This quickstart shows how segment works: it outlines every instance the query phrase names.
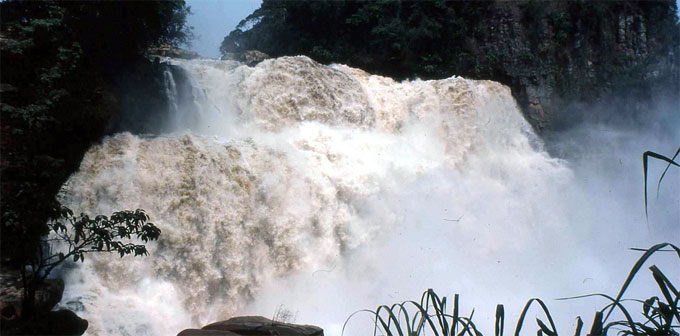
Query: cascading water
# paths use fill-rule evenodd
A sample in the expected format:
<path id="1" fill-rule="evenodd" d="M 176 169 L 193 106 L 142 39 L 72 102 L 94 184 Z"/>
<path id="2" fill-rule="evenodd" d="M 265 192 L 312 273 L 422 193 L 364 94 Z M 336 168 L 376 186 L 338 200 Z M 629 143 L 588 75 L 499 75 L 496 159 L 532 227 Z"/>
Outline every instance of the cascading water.
<path id="1" fill-rule="evenodd" d="M 504 85 L 455 77 L 443 80 L 398 82 L 341 65 L 323 66 L 305 57 L 283 57 L 248 67 L 235 62 L 214 60 L 172 61 L 192 76 L 196 109 L 176 109 L 178 124 L 163 135 L 143 138 L 126 133 L 114 135 L 88 150 L 79 170 L 63 187 L 62 201 L 76 211 L 103 215 L 117 210 L 143 208 L 162 232 L 159 242 L 149 245 L 150 257 L 120 259 L 109 255 L 89 256 L 85 264 L 70 267 L 63 303 L 90 321 L 89 335 L 171 335 L 181 330 L 243 313 L 270 315 L 279 307 L 296 313 L 297 322 L 322 325 L 328 335 L 338 335 L 346 317 L 356 310 L 417 297 L 430 286 L 444 294 L 461 293 L 465 307 L 477 307 L 478 325 L 491 324 L 496 302 L 518 312 L 526 299 L 615 291 L 636 255 L 611 262 L 598 253 L 659 242 L 670 232 L 677 233 L 672 214 L 654 230 L 648 230 L 640 214 L 630 215 L 631 204 L 607 197 L 600 187 L 606 182 L 581 182 L 567 164 L 546 154 Z M 591 314 L 593 305 L 580 302 L 556 310 L 568 313 L 568 323 L 578 314 Z M 171 72 L 167 75 L 168 92 L 177 107 L 177 90 Z M 360 319 L 350 335 L 371 334 Z M 638 162 L 626 161 L 626 167 L 637 167 Z M 608 233 L 617 224 L 626 229 Z M 606 240 L 597 234 L 608 231 Z M 621 183 L 625 191 L 632 183 Z"/>
<path id="2" fill-rule="evenodd" d="M 164 69 L 163 74 L 164 80 L 165 92 L 168 102 L 168 115 L 177 123 L 179 123 L 178 116 L 179 111 L 178 98 L 178 93 L 176 83 L 173 75 L 170 69 Z"/>

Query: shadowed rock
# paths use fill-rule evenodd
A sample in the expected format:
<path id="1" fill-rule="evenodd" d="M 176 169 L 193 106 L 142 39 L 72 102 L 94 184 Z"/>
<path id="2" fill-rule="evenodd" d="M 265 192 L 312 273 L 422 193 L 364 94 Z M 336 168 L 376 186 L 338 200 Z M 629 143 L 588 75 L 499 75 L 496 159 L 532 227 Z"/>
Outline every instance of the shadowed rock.
<path id="1" fill-rule="evenodd" d="M 195 329 L 186 329 L 179 333 L 177 336 L 241 336 L 241 335 L 228 331 L 213 330 Z"/>
<path id="2" fill-rule="evenodd" d="M 323 330 L 318 327 L 310 325 L 300 325 L 275 321 L 259 316 L 245 316 L 241 317 L 237 317 L 224 321 L 213 323 L 200 329 L 188 329 L 179 333 L 178 336 L 267 336 L 273 335 L 284 336 L 323 336 Z"/>

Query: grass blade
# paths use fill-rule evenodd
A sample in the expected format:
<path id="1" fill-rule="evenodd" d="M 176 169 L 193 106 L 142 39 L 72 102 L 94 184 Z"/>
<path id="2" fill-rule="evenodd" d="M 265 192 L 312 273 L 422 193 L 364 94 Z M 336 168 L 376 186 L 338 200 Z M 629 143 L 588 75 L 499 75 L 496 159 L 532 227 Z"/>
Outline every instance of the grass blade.
<path id="1" fill-rule="evenodd" d="M 541 320 L 537 318 L 536 321 L 540 328 L 540 330 L 548 336 L 557 336 L 557 334 L 553 331 L 550 330 Z"/>
<path id="2" fill-rule="evenodd" d="M 519 336 L 525 317 L 532 303 L 535 302 L 539 303 L 549 322 L 551 326 L 554 333 L 557 334 L 556 327 L 547 307 L 543 302 L 543 301 L 537 298 L 533 298 L 528 301 L 523 310 L 519 318 L 515 331 L 515 336 Z"/>
<path id="3" fill-rule="evenodd" d="M 602 335 L 603 331 L 603 315 L 602 311 L 598 311 L 595 315 L 593 320 L 593 324 L 590 331 L 589 336 L 597 336 Z"/>
<path id="4" fill-rule="evenodd" d="M 668 164 L 661 175 L 658 181 L 657 186 L 657 200 L 659 196 L 660 185 L 661 187 L 661 182 L 669 169 L 671 165 L 671 163 L 668 163 Z M 673 162 L 680 153 L 680 148 L 679 146 L 675 153 L 671 159 Z"/>
<path id="5" fill-rule="evenodd" d="M 453 316 L 452 314 L 453 320 L 451 328 L 451 332 L 450 335 L 452 336 L 456 335 L 456 332 L 457 326 L 459 322 L 459 296 L 458 294 L 454 294 L 454 299 Z"/>
<path id="6" fill-rule="evenodd" d="M 643 164 L 644 186 L 644 194 L 645 214 L 648 219 L 648 200 L 647 189 L 648 157 L 652 157 L 669 163 L 669 167 L 671 164 L 680 167 L 680 165 L 671 159 L 667 158 L 667 157 L 657 153 L 649 151 L 643 152 Z M 678 150 L 680 151 L 680 147 Z M 665 176 L 665 170 L 664 173 Z M 677 152 L 676 155 L 677 157 Z"/>
<path id="7" fill-rule="evenodd" d="M 501 336 L 503 335 L 504 325 L 504 307 L 502 304 L 498 304 L 496 309 L 495 326 L 495 336 Z"/>
<path id="8" fill-rule="evenodd" d="M 576 336 L 580 336 L 582 330 L 583 324 L 583 322 L 579 315 L 577 318 L 577 324 L 576 329 L 574 335 Z"/>
<path id="9" fill-rule="evenodd" d="M 648 250 L 640 257 L 631 270 L 627 278 L 621 288 L 615 300 L 615 303 L 619 303 L 625 292 L 630 284 L 637 273 L 641 268 L 646 261 L 650 258 L 652 254 L 661 249 L 665 247 L 669 247 L 675 250 L 680 259 L 680 250 L 675 245 L 668 243 L 661 243 L 655 245 Z M 613 307 L 605 317 L 604 320 L 606 321 L 613 309 Z"/>
<path id="10" fill-rule="evenodd" d="M 604 294 L 597 293 L 595 294 L 591 294 L 585 295 L 566 298 L 560 298 L 556 300 L 567 300 L 581 298 L 598 296 L 606 298 L 613 302 L 608 305 L 599 312 L 602 313 L 609 308 L 609 314 L 600 322 L 604 323 L 615 307 L 619 308 L 619 310 L 623 313 L 626 318 L 627 322 L 633 330 L 633 334 L 638 334 L 635 330 L 635 324 L 631 316 L 627 310 L 621 303 L 621 299 L 615 299 L 608 295 Z"/>

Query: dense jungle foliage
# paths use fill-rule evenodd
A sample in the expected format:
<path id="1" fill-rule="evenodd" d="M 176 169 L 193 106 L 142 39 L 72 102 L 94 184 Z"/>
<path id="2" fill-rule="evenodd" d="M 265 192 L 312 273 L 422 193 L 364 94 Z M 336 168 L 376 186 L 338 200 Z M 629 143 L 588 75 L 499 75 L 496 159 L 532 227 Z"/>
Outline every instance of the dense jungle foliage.
<path id="1" fill-rule="evenodd" d="M 142 57 L 144 52 L 151 44 L 163 43 L 177 44 L 186 42 L 192 35 L 186 21 L 189 9 L 182 0 L 170 1 L 144 1 L 120 2 L 98 1 L 5 1 L 0 4 L 0 13 L 2 18 L 0 39 L 2 70 L 0 79 L 1 103 L 1 173 L 2 264 L 16 267 L 36 253 L 42 235 L 46 234 L 48 218 L 59 216 L 59 206 L 54 197 L 68 176 L 77 168 L 84 153 L 91 144 L 107 132 L 107 126 L 120 114 L 122 85 L 120 78 L 121 73 L 137 64 L 150 63 Z"/>
<path id="2" fill-rule="evenodd" d="M 680 79 L 677 71 L 680 35 L 675 1 L 420 1 L 317 1 L 311 2 L 264 0 L 261 6 L 238 25 L 222 42 L 221 51 L 224 55 L 256 49 L 275 57 L 286 55 L 307 55 L 323 63 L 341 63 L 398 79 L 418 77 L 424 79 L 443 78 L 455 75 L 471 78 L 496 80 L 511 87 L 513 94 L 534 125 L 540 128 L 549 122 L 551 115 L 563 110 L 566 102 L 580 101 L 593 102 L 614 93 L 646 100 L 668 94 L 677 99 Z"/>

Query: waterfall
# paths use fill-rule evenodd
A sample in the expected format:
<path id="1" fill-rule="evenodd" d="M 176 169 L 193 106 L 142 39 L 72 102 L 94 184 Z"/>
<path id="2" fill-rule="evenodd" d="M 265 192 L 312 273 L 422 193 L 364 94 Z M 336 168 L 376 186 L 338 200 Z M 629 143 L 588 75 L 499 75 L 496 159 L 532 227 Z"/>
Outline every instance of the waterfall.
<path id="1" fill-rule="evenodd" d="M 179 115 L 178 96 L 177 86 L 176 85 L 173 74 L 169 68 L 164 68 L 163 72 L 165 91 L 168 103 L 168 116 L 174 121 L 176 125 L 180 125 Z"/>
<path id="2" fill-rule="evenodd" d="M 614 290 L 635 256 L 614 261 L 599 258 L 601 249 L 654 242 L 668 230 L 649 234 L 638 213 L 630 216 L 629 204 L 607 199 L 600 182 L 581 183 L 579 171 L 548 155 L 504 85 L 455 77 L 439 80 L 396 81 L 342 65 L 324 66 L 302 56 L 267 60 L 254 67 L 218 60 L 172 60 L 191 77 L 194 111 L 187 118 L 171 71 L 163 73 L 174 125 L 163 135 L 142 138 L 125 132 L 111 136 L 91 148 L 61 194 L 64 203 L 79 213 L 106 214 L 123 209 L 144 208 L 162 232 L 159 241 L 149 245 L 150 256 L 121 259 L 111 255 L 89 255 L 84 264 L 68 265 L 66 294 L 62 303 L 90 321 L 89 335 L 171 335 L 183 329 L 245 313 L 272 315 L 277 307 L 295 312 L 299 322 L 323 326 L 327 335 L 338 335 L 346 317 L 356 310 L 415 298 L 429 286 L 445 294 L 461 293 L 466 309 L 474 307 L 483 324 L 492 320 L 496 303 L 502 303 L 519 312 L 525 300 L 535 296 L 548 298 Z M 582 301 L 565 308 L 567 323 L 581 313 Z M 625 233 L 611 233 L 606 240 L 597 235 L 618 225 L 625 227 Z"/>

